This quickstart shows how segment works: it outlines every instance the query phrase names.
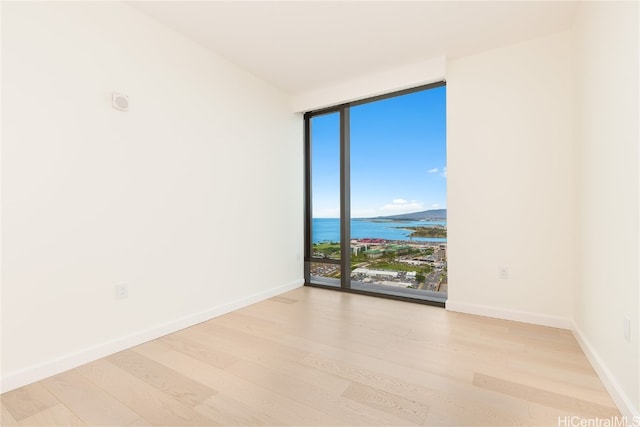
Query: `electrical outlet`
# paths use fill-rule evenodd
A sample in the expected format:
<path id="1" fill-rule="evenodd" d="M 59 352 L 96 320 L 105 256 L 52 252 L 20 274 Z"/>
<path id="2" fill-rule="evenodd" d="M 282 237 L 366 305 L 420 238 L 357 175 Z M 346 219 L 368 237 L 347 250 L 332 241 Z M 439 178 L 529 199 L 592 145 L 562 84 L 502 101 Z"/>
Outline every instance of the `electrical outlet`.
<path id="1" fill-rule="evenodd" d="M 509 278 L 509 269 L 506 267 L 500 267 L 499 270 L 499 278 L 505 280 Z"/>
<path id="2" fill-rule="evenodd" d="M 128 298 L 128 285 L 126 284 L 120 284 L 115 286 L 115 296 L 117 300 L 122 300 Z"/>
<path id="3" fill-rule="evenodd" d="M 631 340 L 631 322 L 629 318 L 625 316 L 624 319 L 624 324 L 623 328 L 624 336 L 625 340 L 630 342 Z"/>

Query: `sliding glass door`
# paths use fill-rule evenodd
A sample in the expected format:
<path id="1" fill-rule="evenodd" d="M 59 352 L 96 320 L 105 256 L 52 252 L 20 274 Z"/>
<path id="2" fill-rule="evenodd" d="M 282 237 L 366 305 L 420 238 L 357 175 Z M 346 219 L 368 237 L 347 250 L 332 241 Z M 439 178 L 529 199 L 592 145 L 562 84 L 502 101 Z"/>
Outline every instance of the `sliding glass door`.
<path id="1" fill-rule="evenodd" d="M 339 287 L 344 290 L 443 303 L 446 299 L 447 283 L 446 245 L 447 241 L 446 202 L 446 89 L 443 82 L 425 87 L 340 106 L 328 110 L 308 113 L 305 117 L 306 131 L 306 166 L 307 176 L 305 281 L 311 285 Z"/>

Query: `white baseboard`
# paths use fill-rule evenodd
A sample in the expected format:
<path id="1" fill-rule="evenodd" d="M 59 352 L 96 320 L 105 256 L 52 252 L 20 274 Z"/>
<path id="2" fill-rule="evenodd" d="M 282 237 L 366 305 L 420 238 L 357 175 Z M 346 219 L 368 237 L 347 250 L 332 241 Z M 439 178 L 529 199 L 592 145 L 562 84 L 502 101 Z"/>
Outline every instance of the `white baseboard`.
<path id="1" fill-rule="evenodd" d="M 603 362 L 579 328 L 570 320 L 564 318 L 514 310 L 457 302 L 448 300 L 445 307 L 449 311 L 458 312 L 527 323 L 571 330 L 577 341 L 622 415 L 631 423 L 640 421 L 640 408 L 636 408 L 613 375 Z"/>
<path id="2" fill-rule="evenodd" d="M 508 309 L 496 307 L 472 304 L 447 300 L 445 308 L 449 311 L 465 313 L 520 322 L 563 329 L 571 329 L 571 322 L 567 319 L 561 317 Z"/>
<path id="3" fill-rule="evenodd" d="M 104 357 L 194 325 L 291 290 L 303 286 L 304 280 L 299 280 L 217 306 L 210 309 L 160 324 L 156 326 L 75 352 L 71 353 L 50 361 L 8 373 L 0 379 L 0 392 L 6 392 L 57 374 Z"/>
<path id="4" fill-rule="evenodd" d="M 640 408 L 636 408 L 613 375 L 602 361 L 593 347 L 579 328 L 573 323 L 571 329 L 580 346 L 616 405 L 620 411 L 623 417 L 625 417 L 630 426 L 634 425 L 634 419 L 636 423 L 640 422 Z"/>

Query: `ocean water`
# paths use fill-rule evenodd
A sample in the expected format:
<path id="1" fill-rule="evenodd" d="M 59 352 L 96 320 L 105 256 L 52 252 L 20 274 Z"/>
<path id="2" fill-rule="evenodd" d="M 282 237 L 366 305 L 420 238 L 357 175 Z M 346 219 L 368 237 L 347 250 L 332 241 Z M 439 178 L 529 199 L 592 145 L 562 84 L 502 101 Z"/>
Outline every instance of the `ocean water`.
<path id="1" fill-rule="evenodd" d="M 389 240 L 409 240 L 410 230 L 403 229 L 400 227 L 408 227 L 438 225 L 446 225 L 446 221 L 386 221 L 382 222 L 357 219 L 351 219 L 351 238 L 377 238 Z M 338 242 L 340 239 L 340 223 L 338 218 L 313 218 L 312 223 L 312 237 L 313 243 L 328 241 Z M 412 241 L 446 242 L 447 238 L 413 238 Z"/>

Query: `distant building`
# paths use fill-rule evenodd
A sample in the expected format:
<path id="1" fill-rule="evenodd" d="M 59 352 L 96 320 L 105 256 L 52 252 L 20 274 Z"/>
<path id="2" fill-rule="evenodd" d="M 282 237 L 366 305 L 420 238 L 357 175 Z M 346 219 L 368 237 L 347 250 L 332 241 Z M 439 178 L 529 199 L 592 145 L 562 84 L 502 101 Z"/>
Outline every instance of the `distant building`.
<path id="1" fill-rule="evenodd" d="M 379 270 L 364 268 L 357 268 L 352 271 L 352 276 L 357 275 L 363 275 L 371 277 L 381 277 L 398 278 L 399 273 L 395 271 Z"/>
<path id="2" fill-rule="evenodd" d="M 379 258 L 384 254 L 384 251 L 382 250 L 368 250 L 364 251 L 365 256 L 372 259 Z"/>
<path id="3" fill-rule="evenodd" d="M 363 238 L 359 240 L 361 241 L 360 242 L 366 243 L 379 244 L 383 244 L 387 243 L 387 240 L 386 239 L 374 238 Z"/>
<path id="4" fill-rule="evenodd" d="M 410 246 L 406 245 L 389 245 L 388 247 L 389 251 L 394 252 L 399 255 L 406 254 L 408 253 L 411 248 Z"/>
<path id="5" fill-rule="evenodd" d="M 447 245 L 445 244 L 439 244 L 435 255 L 437 256 L 438 261 L 446 261 L 446 249 Z"/>
<path id="6" fill-rule="evenodd" d="M 398 262 L 403 263 L 410 265 L 417 266 L 422 265 L 426 263 L 427 262 L 419 259 L 399 259 Z"/>

